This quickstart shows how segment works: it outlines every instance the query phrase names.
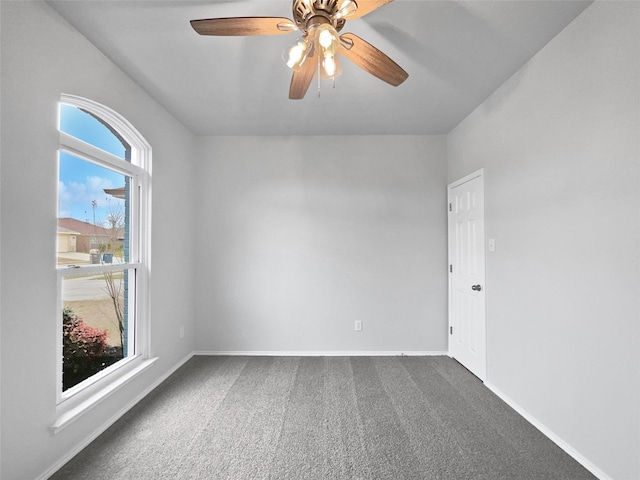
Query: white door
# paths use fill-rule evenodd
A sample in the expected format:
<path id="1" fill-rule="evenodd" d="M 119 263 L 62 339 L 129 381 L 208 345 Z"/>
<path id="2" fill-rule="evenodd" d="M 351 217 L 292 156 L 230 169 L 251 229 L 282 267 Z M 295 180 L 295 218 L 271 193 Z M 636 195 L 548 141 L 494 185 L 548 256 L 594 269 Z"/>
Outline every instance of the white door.
<path id="1" fill-rule="evenodd" d="M 449 185 L 448 189 L 449 287 L 449 347 L 450 355 L 457 360 L 484 382 L 486 375 L 486 323 L 485 300 L 485 243 L 484 220 L 484 171 L 480 170 Z"/>

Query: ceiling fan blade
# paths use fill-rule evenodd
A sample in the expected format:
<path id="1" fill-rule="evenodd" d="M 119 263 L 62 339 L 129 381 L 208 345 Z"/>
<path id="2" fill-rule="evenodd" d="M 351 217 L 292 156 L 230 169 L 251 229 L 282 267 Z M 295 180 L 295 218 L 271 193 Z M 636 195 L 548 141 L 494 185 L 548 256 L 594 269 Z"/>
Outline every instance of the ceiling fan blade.
<path id="1" fill-rule="evenodd" d="M 318 64 L 316 58 L 313 53 L 309 55 L 299 71 L 294 71 L 291 82 L 289 95 L 289 99 L 303 99 L 308 89 L 313 78 Z"/>
<path id="2" fill-rule="evenodd" d="M 347 20 L 357 19 L 387 4 L 392 2 L 394 0 L 356 0 L 357 6 L 358 7 L 355 13 L 346 17 Z"/>
<path id="3" fill-rule="evenodd" d="M 298 29 L 294 22 L 288 18 L 280 17 L 233 17 L 231 18 L 219 18 L 195 20 L 191 20 L 191 24 L 195 31 L 201 35 L 230 36 L 246 36 L 267 35 L 286 34 Z"/>
<path id="4" fill-rule="evenodd" d="M 351 33 L 346 33 L 340 36 L 341 41 L 339 51 L 350 60 L 366 71 L 380 79 L 394 86 L 398 86 L 408 78 L 408 73 L 390 58 L 375 47 L 356 35 Z"/>

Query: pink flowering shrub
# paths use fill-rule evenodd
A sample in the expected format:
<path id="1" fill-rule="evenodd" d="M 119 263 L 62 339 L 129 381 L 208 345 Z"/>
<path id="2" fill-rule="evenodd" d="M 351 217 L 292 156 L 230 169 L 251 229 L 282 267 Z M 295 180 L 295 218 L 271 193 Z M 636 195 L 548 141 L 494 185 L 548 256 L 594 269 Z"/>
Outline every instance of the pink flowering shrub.
<path id="1" fill-rule="evenodd" d="M 84 323 L 82 319 L 77 317 L 71 309 L 65 308 L 63 312 L 63 391 L 73 386 L 101 370 L 111 363 L 105 360 L 109 346 L 107 342 L 107 331 L 95 328 Z"/>

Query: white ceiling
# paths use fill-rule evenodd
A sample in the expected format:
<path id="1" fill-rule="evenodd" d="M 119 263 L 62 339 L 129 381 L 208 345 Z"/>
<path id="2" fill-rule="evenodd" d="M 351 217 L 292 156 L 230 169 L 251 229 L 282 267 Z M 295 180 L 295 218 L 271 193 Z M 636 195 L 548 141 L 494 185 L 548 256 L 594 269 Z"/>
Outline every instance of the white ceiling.
<path id="1" fill-rule="evenodd" d="M 335 90 L 330 82 L 323 81 L 319 99 L 315 79 L 305 99 L 296 101 L 287 99 L 291 74 L 281 58 L 281 52 L 300 34 L 254 37 L 204 37 L 195 33 L 188 22 L 192 19 L 237 16 L 282 16 L 291 18 L 291 2 L 286 0 L 134 1 L 92 0 L 49 2 L 57 11 L 196 135 L 446 134 L 462 120 L 590 4 L 592 0 L 485 0 L 465 1 L 397 0 L 360 19 L 348 21 L 343 31 L 357 34 L 387 54 L 409 73 L 407 81 L 398 87 L 388 85 L 343 59 L 344 74 L 337 79 Z"/>

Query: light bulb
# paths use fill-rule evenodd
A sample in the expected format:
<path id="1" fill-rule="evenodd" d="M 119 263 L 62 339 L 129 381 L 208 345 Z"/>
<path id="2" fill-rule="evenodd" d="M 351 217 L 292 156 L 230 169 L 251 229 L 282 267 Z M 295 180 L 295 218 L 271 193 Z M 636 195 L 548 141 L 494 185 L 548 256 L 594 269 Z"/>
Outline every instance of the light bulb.
<path id="1" fill-rule="evenodd" d="M 325 50 L 330 49 L 336 49 L 339 40 L 337 32 L 332 25 L 327 23 L 328 24 L 323 24 L 317 27 L 316 36 L 318 44 Z"/>
<path id="2" fill-rule="evenodd" d="M 321 30 L 318 35 L 318 41 L 321 47 L 325 48 L 323 49 L 328 49 L 332 45 L 334 41 L 334 37 L 332 33 L 329 29 L 321 29 Z"/>
<path id="3" fill-rule="evenodd" d="M 324 55 L 321 64 L 320 73 L 320 77 L 324 79 L 334 79 L 342 74 L 342 70 L 338 59 L 338 55 L 328 54 L 328 53 Z"/>
<path id="4" fill-rule="evenodd" d="M 282 57 L 288 67 L 295 71 L 299 71 L 307 58 L 309 50 L 309 41 L 304 37 L 303 36 L 287 49 L 284 50 Z"/>
<path id="5" fill-rule="evenodd" d="M 324 59 L 322 65 L 327 76 L 331 78 L 333 78 L 335 75 L 337 68 L 336 62 L 335 61 L 335 57 L 331 55 L 327 55 Z"/>

